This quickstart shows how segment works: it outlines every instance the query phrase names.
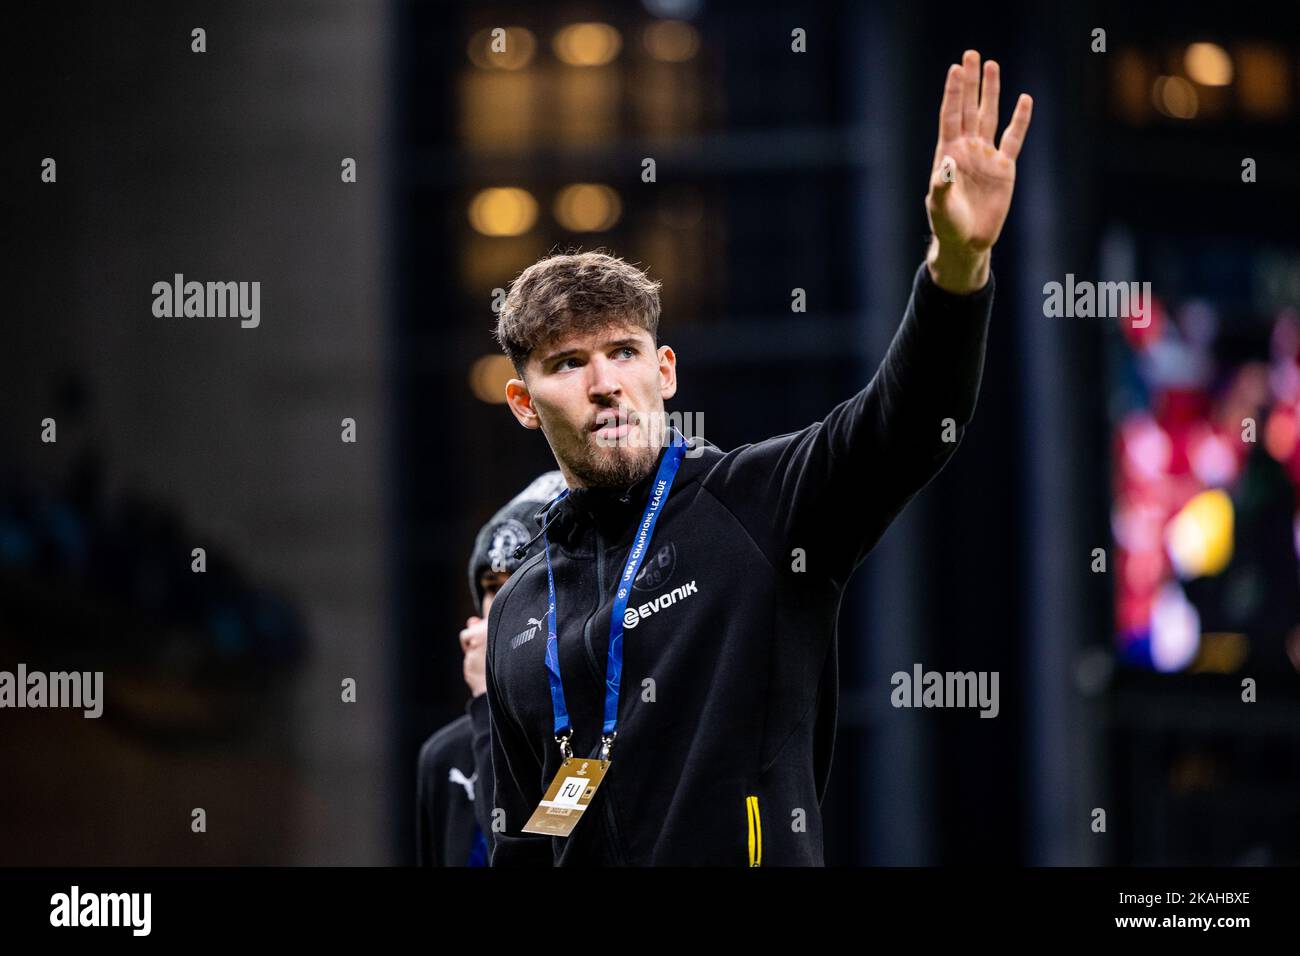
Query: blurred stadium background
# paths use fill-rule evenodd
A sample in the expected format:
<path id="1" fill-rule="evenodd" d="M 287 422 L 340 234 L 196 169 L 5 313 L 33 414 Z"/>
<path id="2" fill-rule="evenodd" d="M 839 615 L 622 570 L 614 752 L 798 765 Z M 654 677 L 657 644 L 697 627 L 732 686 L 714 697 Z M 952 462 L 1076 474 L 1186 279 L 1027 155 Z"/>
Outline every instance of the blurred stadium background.
<path id="1" fill-rule="evenodd" d="M 1294 864 L 1300 861 L 1300 282 L 1300 13 L 1261 5 L 790 3 L 650 0 L 617 3 L 285 2 L 134 8 L 48 3 L 11 13 L 4 203 L 9 310 L 0 337 L 0 668 L 105 670 L 107 705 L 98 722 L 60 711 L 0 712 L 0 864 L 408 863 L 413 859 L 414 771 L 418 742 L 464 707 L 457 632 L 471 609 L 463 568 L 476 528 L 551 460 L 541 437 L 521 431 L 499 401 L 508 366 L 492 344 L 494 290 L 552 248 L 608 248 L 664 280 L 662 336 L 681 356 L 681 390 L 670 408 L 703 416 L 705 436 L 724 448 L 801 427 L 865 384 L 895 329 L 927 237 L 923 204 L 944 69 L 970 46 L 1003 63 L 1005 110 L 1020 89 L 1037 100 L 1011 220 L 993 259 L 999 289 L 979 412 L 956 459 L 893 527 L 853 581 L 841 617 L 842 713 L 825 819 L 830 864 Z M 890 709 L 889 674 L 912 667 L 1001 672 L 1001 716 Z M 203 280 L 261 280 L 263 323 L 152 317 L 150 286 L 179 272 Z M 1082 278 L 1152 282 L 1149 328 L 1103 319 L 1043 317 L 1043 283 Z M 208 834 L 190 834 L 191 808 L 208 810 Z M 190 550 L 208 549 L 207 575 L 190 573 Z M 45 156 L 58 159 L 57 185 L 38 180 Z M 489 52 L 491 28 L 506 29 L 507 54 Z M 189 52 L 193 27 L 207 30 L 208 53 Z M 357 703 L 340 703 L 340 680 L 357 680 Z M 358 442 L 340 442 L 342 418 L 357 420 Z M 357 183 L 339 181 L 344 157 L 357 159 Z M 1258 702 L 1241 703 L 1241 678 L 1256 680 Z M 57 444 L 40 442 L 43 418 L 57 420 Z M 1107 809 L 1107 833 L 1090 831 L 1093 807 Z M 791 313 L 791 289 L 806 290 L 808 312 Z M 791 52 L 792 29 L 806 30 L 807 53 Z M 1255 444 L 1240 441 L 1246 417 L 1258 421 Z M 657 182 L 641 181 L 643 158 L 655 158 Z"/>

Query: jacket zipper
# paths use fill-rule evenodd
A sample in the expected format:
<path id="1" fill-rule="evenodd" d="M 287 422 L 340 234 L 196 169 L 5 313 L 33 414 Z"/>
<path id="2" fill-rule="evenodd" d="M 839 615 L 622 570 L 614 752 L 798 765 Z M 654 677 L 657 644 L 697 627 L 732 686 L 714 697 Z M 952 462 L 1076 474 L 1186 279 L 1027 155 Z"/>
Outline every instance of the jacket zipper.
<path id="1" fill-rule="evenodd" d="M 584 626 L 584 645 L 589 669 L 592 677 L 603 690 L 604 684 L 604 676 L 595 655 L 592 643 L 592 626 L 603 605 L 604 588 L 603 569 L 603 554 L 602 543 L 598 531 L 593 527 L 593 545 L 595 554 L 596 576 L 596 600 L 595 609 L 588 617 Z M 603 713 L 603 699 L 600 713 Z"/>
<path id="2" fill-rule="evenodd" d="M 748 823 L 748 851 L 749 867 L 755 867 L 761 866 L 762 856 L 762 831 L 758 800 L 757 795 L 748 795 L 746 799 L 746 804 Z"/>
<path id="3" fill-rule="evenodd" d="M 603 605 L 604 589 L 603 559 L 604 551 L 598 529 L 592 528 L 596 570 L 596 608 L 588 617 L 584 627 L 584 644 L 587 660 L 592 677 L 603 695 L 604 679 L 592 645 L 592 626 Z M 603 818 L 612 862 L 618 865 L 626 865 L 627 861 L 622 845 L 620 832 L 614 816 L 612 796 L 607 787 L 603 800 Z M 600 711 L 603 715 L 603 696 L 597 696 L 601 703 Z"/>

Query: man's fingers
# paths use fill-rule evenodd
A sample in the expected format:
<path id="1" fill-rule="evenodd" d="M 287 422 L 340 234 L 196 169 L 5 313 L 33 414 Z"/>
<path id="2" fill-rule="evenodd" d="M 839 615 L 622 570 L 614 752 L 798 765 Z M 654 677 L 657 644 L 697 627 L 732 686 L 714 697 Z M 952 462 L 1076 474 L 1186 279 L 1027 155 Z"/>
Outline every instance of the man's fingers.
<path id="1" fill-rule="evenodd" d="M 962 66 L 953 63 L 948 69 L 940 111 L 940 123 L 939 134 L 941 143 L 949 142 L 958 138 L 961 133 L 962 87 Z"/>
<path id="2" fill-rule="evenodd" d="M 967 135 L 975 135 L 977 131 L 978 100 L 980 73 L 979 69 L 980 57 L 976 50 L 967 50 L 963 56 L 962 67 L 963 71 L 962 84 L 962 134 Z"/>
<path id="3" fill-rule="evenodd" d="M 999 147 L 1000 152 L 1012 161 L 1016 160 L 1021 150 L 1031 120 L 1033 100 L 1028 94 L 1022 93 L 1019 97 L 1012 119 L 1007 128 L 1004 132 Z"/>
<path id="4" fill-rule="evenodd" d="M 482 627 L 476 626 L 471 626 L 462 630 L 459 635 L 459 641 L 463 652 L 467 652 L 479 644 L 483 643 L 486 637 L 485 631 Z"/>
<path id="5" fill-rule="evenodd" d="M 1000 68 L 996 61 L 990 60 L 984 64 L 984 77 L 978 112 L 978 136 L 992 143 L 996 138 L 1000 88 Z"/>

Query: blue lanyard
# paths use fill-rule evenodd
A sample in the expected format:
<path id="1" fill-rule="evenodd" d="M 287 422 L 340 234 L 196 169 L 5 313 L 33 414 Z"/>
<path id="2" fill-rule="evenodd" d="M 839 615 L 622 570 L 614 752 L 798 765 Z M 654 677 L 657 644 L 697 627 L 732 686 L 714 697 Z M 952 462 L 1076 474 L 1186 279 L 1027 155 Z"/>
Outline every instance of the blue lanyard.
<path id="1" fill-rule="evenodd" d="M 680 434 L 674 431 L 671 445 L 667 448 L 655 478 L 647 505 L 620 577 L 611 615 L 606 678 L 602 759 L 606 759 L 615 734 L 623 659 L 623 622 L 632 584 L 642 564 L 657 521 L 662 512 L 686 448 Z M 553 707 L 555 736 L 561 743 L 562 753 L 568 757 L 568 740 L 572 730 L 561 680 L 556 622 L 556 595 L 548 537 L 544 534 L 548 581 L 548 638 L 545 658 Z"/>

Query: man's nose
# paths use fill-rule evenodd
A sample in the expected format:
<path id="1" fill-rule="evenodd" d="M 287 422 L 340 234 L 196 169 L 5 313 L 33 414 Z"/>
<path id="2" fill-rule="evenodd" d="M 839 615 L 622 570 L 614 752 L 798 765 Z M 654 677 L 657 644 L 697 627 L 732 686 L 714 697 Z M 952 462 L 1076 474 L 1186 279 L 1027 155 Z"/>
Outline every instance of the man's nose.
<path id="1" fill-rule="evenodd" d="M 589 382 L 589 397 L 593 399 L 604 398 L 620 395 L 621 386 L 613 364 L 602 357 L 594 360 L 588 364 L 590 377 Z"/>

